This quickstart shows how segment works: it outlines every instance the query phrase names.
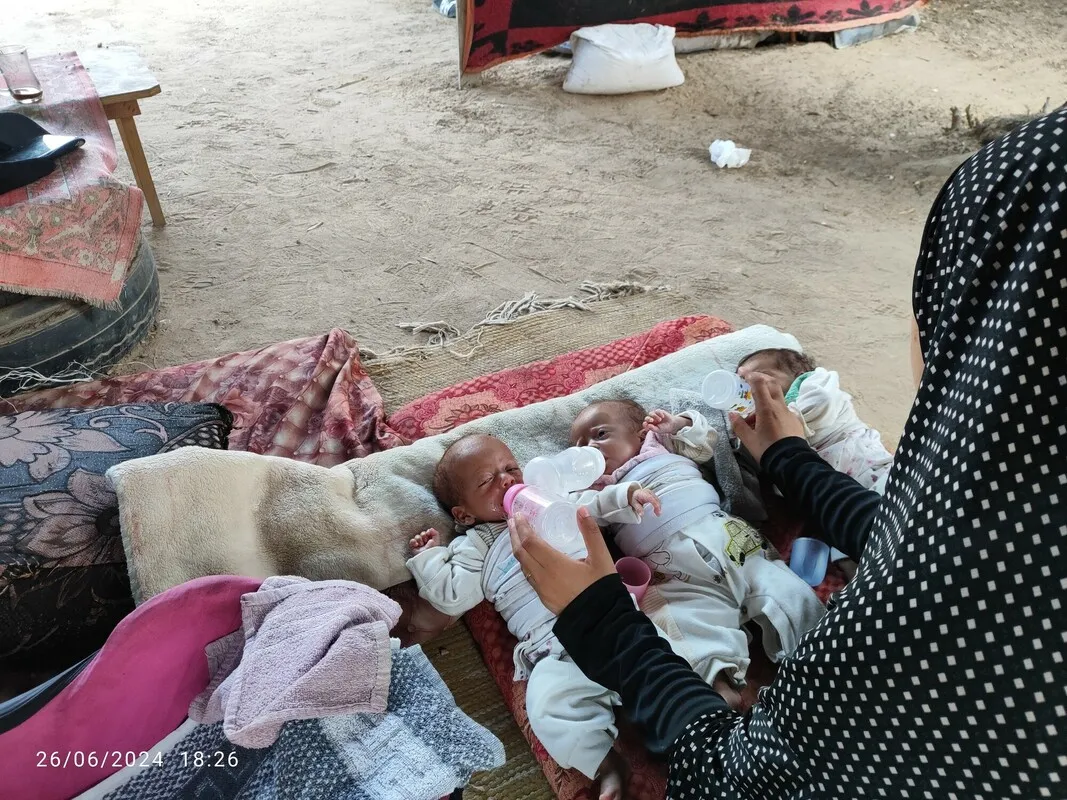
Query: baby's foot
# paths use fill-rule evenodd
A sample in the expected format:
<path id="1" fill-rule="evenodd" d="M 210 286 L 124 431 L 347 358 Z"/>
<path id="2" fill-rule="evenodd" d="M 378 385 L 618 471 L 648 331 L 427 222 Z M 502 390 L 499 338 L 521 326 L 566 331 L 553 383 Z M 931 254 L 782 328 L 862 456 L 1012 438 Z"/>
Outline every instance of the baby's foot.
<path id="1" fill-rule="evenodd" d="M 712 688 L 723 697 L 731 709 L 736 710 L 740 710 L 742 699 L 740 694 L 734 685 L 732 681 L 725 677 L 722 672 L 718 674 L 712 682 Z"/>
<path id="2" fill-rule="evenodd" d="M 440 542 L 440 535 L 433 527 L 421 532 L 411 539 L 409 543 L 412 552 L 415 556 L 424 551 L 433 547 L 439 546 Z"/>
<path id="3" fill-rule="evenodd" d="M 612 749 L 605 758 L 599 770 L 599 800 L 624 800 L 625 794 L 625 763 L 619 754 Z"/>

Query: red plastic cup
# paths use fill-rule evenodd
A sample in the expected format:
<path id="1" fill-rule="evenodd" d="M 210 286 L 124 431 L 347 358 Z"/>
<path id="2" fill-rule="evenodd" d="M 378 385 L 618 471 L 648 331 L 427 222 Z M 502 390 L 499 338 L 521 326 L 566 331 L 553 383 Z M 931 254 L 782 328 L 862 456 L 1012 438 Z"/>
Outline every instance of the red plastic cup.
<path id="1" fill-rule="evenodd" d="M 651 581 L 652 575 L 650 568 L 640 559 L 633 557 L 625 557 L 616 562 L 616 569 L 628 591 L 640 602 L 646 592 Z"/>

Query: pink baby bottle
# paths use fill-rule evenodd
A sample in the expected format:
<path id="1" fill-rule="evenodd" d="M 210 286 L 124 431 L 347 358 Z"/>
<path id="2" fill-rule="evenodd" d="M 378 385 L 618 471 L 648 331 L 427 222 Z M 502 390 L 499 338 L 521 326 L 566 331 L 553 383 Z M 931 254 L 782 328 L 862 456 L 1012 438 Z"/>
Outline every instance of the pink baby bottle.
<path id="1" fill-rule="evenodd" d="M 505 513 L 510 517 L 520 514 L 528 520 L 536 533 L 549 544 L 562 552 L 573 553 L 583 542 L 581 532 L 577 524 L 577 514 L 578 506 L 541 488 L 525 484 L 515 484 L 506 491 L 503 502 Z"/>

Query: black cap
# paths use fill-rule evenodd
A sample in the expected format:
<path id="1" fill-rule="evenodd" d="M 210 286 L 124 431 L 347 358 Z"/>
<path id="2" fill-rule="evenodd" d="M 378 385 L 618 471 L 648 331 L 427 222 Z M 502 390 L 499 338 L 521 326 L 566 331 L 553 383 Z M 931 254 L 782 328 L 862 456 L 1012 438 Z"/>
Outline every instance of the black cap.
<path id="1" fill-rule="evenodd" d="M 83 145 L 85 140 L 78 137 L 51 135 L 47 130 L 30 118 L 18 113 L 0 113 L 0 194 L 29 184 L 51 173 L 55 165 L 55 159 Z"/>

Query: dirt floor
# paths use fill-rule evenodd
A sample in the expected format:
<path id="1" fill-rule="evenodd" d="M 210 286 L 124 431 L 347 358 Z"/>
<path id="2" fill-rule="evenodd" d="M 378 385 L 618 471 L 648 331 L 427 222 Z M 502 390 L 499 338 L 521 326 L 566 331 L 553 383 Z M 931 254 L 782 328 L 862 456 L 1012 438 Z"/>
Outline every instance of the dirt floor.
<path id="1" fill-rule="evenodd" d="M 434 12 L 429 0 L 321 1 L 313 5 L 275 0 L 176 3 L 171 0 L 40 0 L 9 9 L 4 38 L 24 40 L 34 51 L 134 44 L 160 79 L 164 93 L 143 102 L 140 128 L 169 224 L 147 234 L 159 262 L 163 301 L 158 330 L 134 360 L 154 367 L 193 360 L 342 326 L 374 350 L 412 342 L 397 322 L 445 320 L 464 330 L 498 304 L 533 290 L 550 297 L 571 294 L 582 280 L 609 281 L 628 276 L 675 287 L 700 300 L 703 309 L 739 324 L 765 321 L 794 332 L 822 362 L 839 370 L 860 398 L 862 412 L 894 441 L 906 417 L 910 394 L 906 348 L 911 273 L 926 213 L 941 184 L 974 143 L 965 136 L 944 134 L 952 106 L 973 106 L 980 117 L 1020 113 L 1067 100 L 1067 34 L 1061 0 L 940 0 L 929 10 L 919 31 L 839 52 L 821 43 L 684 56 L 685 85 L 660 94 L 607 98 L 569 96 L 559 89 L 569 62 L 540 56 L 492 70 L 467 89 L 456 89 L 456 24 Z M 714 138 L 732 138 L 754 150 L 752 164 L 735 172 L 710 165 L 706 149 Z"/>

